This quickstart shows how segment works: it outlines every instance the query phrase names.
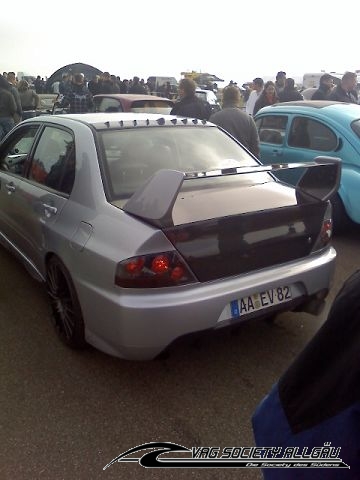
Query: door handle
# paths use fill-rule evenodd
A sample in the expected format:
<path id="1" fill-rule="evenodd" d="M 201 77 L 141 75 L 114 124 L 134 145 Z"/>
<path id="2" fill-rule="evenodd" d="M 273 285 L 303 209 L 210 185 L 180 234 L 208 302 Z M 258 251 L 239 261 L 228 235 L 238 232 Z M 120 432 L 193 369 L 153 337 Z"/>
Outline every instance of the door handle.
<path id="1" fill-rule="evenodd" d="M 8 194 L 10 194 L 16 190 L 16 188 L 13 182 L 9 182 L 11 183 L 7 183 L 5 186 L 8 192 Z"/>
<path id="2" fill-rule="evenodd" d="M 47 204 L 43 204 L 44 209 L 45 211 L 45 215 L 48 217 L 52 216 L 50 215 L 55 215 L 57 212 L 57 208 L 54 206 Z"/>

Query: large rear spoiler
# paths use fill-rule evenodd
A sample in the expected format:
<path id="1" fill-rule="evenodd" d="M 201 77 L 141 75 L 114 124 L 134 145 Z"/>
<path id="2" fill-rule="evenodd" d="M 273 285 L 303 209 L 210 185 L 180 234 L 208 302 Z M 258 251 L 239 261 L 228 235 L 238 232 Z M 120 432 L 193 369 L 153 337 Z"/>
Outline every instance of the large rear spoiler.
<path id="1" fill-rule="evenodd" d="M 184 180 L 190 180 L 220 176 L 243 174 L 262 173 L 266 172 L 271 173 L 291 169 L 306 168 L 305 172 L 301 177 L 295 188 L 320 200 L 327 201 L 339 188 L 341 173 L 341 159 L 323 156 L 315 157 L 314 162 L 283 164 L 273 164 L 227 168 L 219 170 L 199 172 L 182 172 L 174 170 L 160 170 L 147 180 L 130 198 L 123 207 L 123 210 L 147 221 L 155 226 L 163 228 L 173 226 L 172 211 L 179 191 Z"/>

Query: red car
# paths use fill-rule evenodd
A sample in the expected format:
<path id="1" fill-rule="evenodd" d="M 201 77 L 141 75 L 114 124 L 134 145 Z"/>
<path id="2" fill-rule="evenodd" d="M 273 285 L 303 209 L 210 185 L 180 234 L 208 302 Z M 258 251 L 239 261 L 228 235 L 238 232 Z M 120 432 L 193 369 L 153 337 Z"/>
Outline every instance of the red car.
<path id="1" fill-rule="evenodd" d="M 174 101 L 167 98 L 150 95 L 134 94 L 99 94 L 94 96 L 95 110 L 97 112 L 127 112 L 140 113 L 144 112 L 149 113 L 169 114 L 174 104 Z"/>

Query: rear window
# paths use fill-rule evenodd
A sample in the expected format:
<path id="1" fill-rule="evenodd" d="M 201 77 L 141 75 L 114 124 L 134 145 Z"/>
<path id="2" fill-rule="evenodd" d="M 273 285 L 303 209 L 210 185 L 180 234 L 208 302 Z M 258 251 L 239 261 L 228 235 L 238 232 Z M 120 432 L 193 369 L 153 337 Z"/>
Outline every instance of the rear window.
<path id="1" fill-rule="evenodd" d="M 101 97 L 99 98 L 94 98 L 97 113 L 98 112 L 109 112 L 107 113 L 116 112 L 122 112 L 123 110 L 122 106 L 119 100 L 117 99 L 106 97 Z"/>
<path id="2" fill-rule="evenodd" d="M 99 133 L 103 149 L 104 170 L 111 200 L 124 198 L 128 198 L 151 176 L 161 169 L 171 169 L 186 172 L 197 172 L 212 171 L 232 167 L 257 165 L 256 161 L 236 142 L 216 127 L 165 127 L 153 127 L 103 131 Z M 259 181 L 259 176 L 264 175 L 264 181 L 268 181 L 270 177 L 266 174 L 256 174 L 256 181 Z"/>
<path id="3" fill-rule="evenodd" d="M 147 113 L 156 113 L 166 115 L 164 114 L 169 114 L 173 107 L 173 103 L 165 100 L 161 100 L 157 99 L 158 100 L 141 100 L 133 102 L 131 108 L 131 112 L 138 113 L 146 112 Z"/>

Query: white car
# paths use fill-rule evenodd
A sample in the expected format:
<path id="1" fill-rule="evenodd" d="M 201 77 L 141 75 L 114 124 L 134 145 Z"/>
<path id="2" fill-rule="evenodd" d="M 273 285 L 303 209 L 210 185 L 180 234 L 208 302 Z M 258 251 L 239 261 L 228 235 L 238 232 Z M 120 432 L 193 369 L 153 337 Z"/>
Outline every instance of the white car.
<path id="1" fill-rule="evenodd" d="M 195 92 L 196 96 L 204 101 L 208 102 L 210 104 L 212 112 L 210 113 L 214 113 L 220 110 L 221 110 L 221 106 L 216 95 L 212 90 L 202 89 L 197 88 Z"/>

